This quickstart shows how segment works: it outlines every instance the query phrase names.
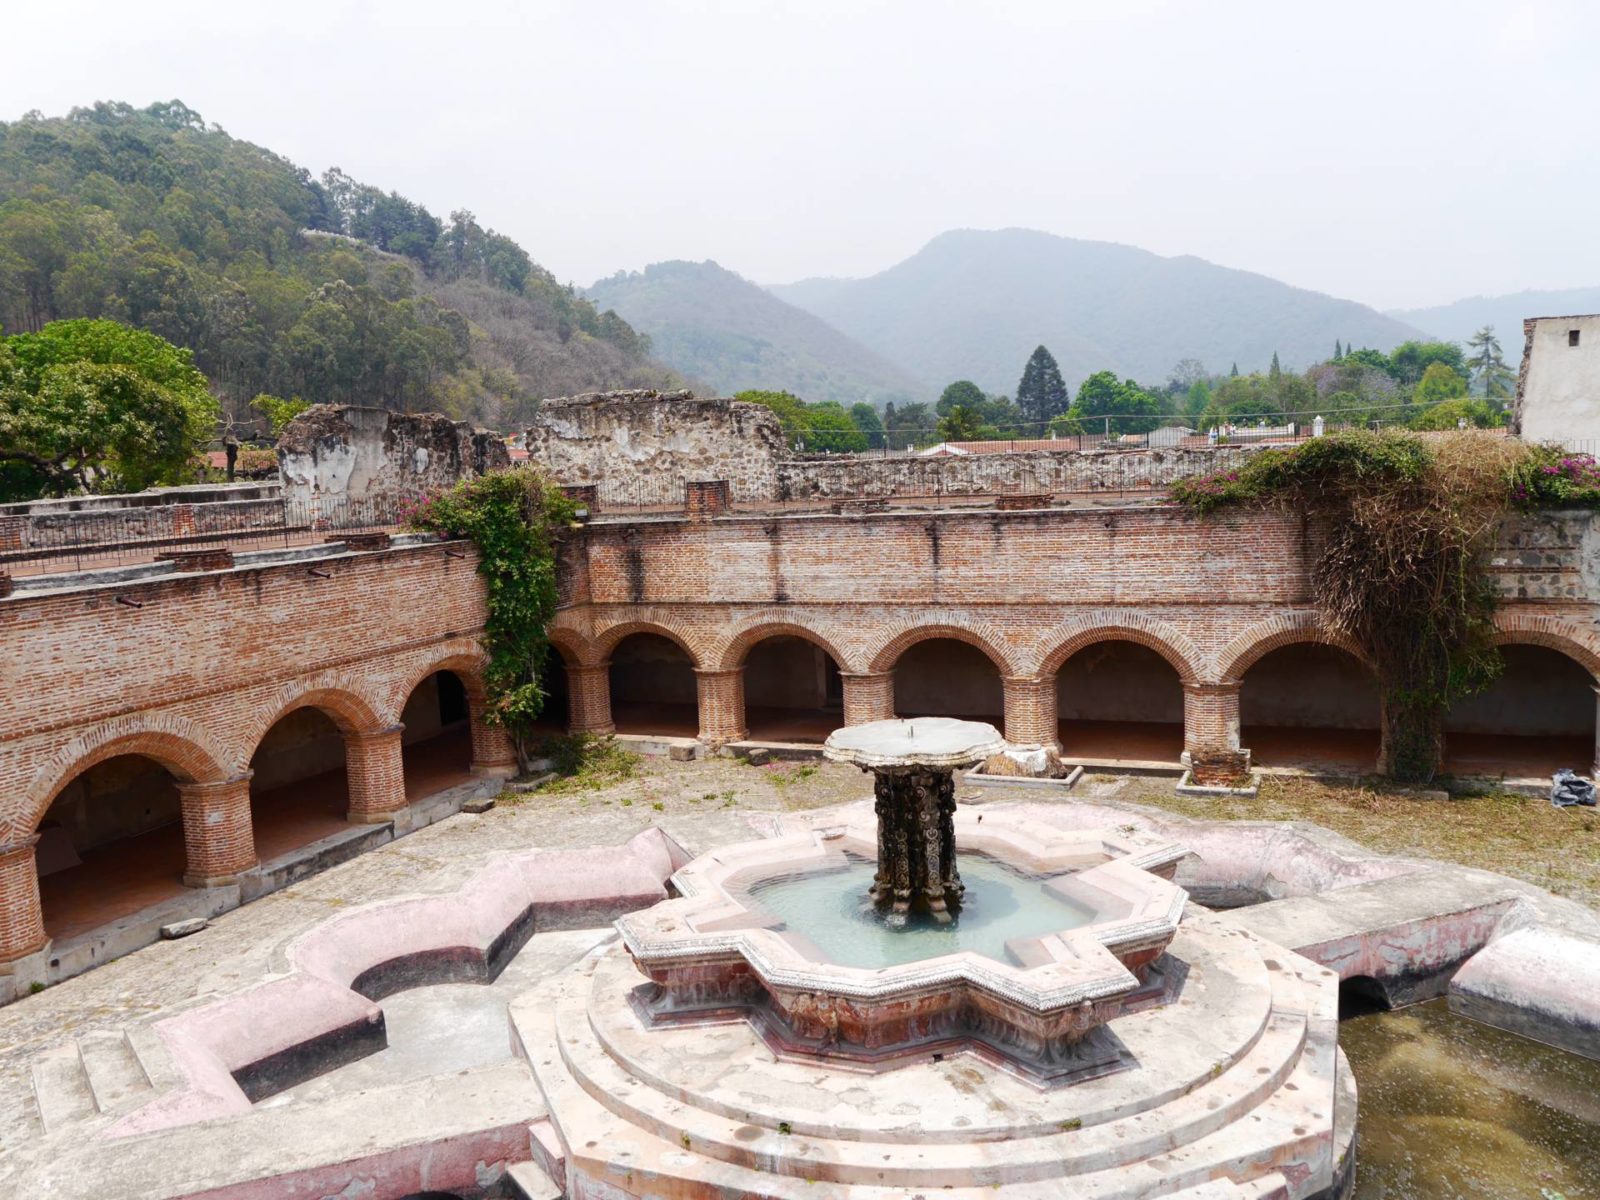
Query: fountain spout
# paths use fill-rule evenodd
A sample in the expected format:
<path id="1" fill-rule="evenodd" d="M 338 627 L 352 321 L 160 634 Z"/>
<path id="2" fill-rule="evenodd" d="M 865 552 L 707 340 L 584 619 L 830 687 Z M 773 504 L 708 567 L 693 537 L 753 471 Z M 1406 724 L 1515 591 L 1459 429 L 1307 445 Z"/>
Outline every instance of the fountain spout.
<path id="1" fill-rule="evenodd" d="M 933 717 L 873 722 L 834 731 L 825 744 L 825 756 L 834 761 L 849 762 L 874 775 L 877 824 L 877 870 L 869 893 L 877 903 L 901 915 L 922 910 L 945 922 L 960 905 L 964 890 L 957 869 L 953 820 L 956 809 L 953 771 L 973 765 L 1004 749 L 1006 743 L 994 727 L 981 723 Z"/>

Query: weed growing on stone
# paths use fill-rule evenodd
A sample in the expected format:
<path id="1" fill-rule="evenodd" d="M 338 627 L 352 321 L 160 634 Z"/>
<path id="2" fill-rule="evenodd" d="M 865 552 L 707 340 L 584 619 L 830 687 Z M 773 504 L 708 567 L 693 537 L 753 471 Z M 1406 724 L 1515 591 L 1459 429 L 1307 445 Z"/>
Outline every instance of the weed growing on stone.
<path id="1" fill-rule="evenodd" d="M 544 785 L 540 790 L 543 794 L 561 794 L 602 788 L 636 777 L 640 763 L 640 756 L 618 745 L 614 738 L 588 735 L 574 735 L 549 739 L 542 748 L 544 755 L 551 760 L 552 767 L 560 777 Z"/>

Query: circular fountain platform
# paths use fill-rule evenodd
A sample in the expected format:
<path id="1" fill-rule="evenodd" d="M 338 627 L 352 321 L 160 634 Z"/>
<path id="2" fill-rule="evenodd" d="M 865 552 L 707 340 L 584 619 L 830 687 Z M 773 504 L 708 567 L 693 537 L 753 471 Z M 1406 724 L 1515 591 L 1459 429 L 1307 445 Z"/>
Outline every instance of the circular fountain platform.
<path id="1" fill-rule="evenodd" d="M 1077 878 L 1110 868 L 1150 880 L 1067 932 L 1022 937 L 1001 949 L 1002 962 L 972 948 L 874 969 L 808 959 L 807 938 L 785 940 L 783 927 L 742 889 L 749 879 L 793 870 L 794 838 L 729 847 L 684 868 L 685 895 L 618 922 L 625 940 L 518 1000 L 510 1009 L 515 1041 L 535 1071 L 564 1154 L 567 1195 L 574 1197 L 883 1197 L 945 1192 L 960 1197 L 1192 1197 L 1302 1200 L 1342 1195 L 1353 1174 L 1354 1087 L 1336 1047 L 1337 978 L 1325 969 L 1205 914 L 1171 924 L 1136 972 L 1116 956 L 1117 929 L 1144 904 L 1160 907 L 1172 885 L 1136 863 L 1171 870 L 1172 848 L 1123 844 L 1126 833 L 1072 834 Z M 961 997 L 952 1020 L 883 1024 L 888 1039 L 869 1046 L 871 1025 L 815 1031 L 793 1017 L 811 1012 L 790 970 L 837 990 L 863 982 L 888 1012 L 908 996 Z M 982 840 L 966 813 L 956 829 L 964 855 L 979 848 L 1003 860 L 1005 842 L 1022 840 L 1036 878 L 1058 882 L 1067 846 L 1057 833 L 988 813 Z M 1092 960 L 1089 976 L 1123 975 L 1105 1021 L 1067 1030 L 1046 1020 L 1066 978 L 1082 984 L 1079 955 Z M 806 840 L 821 870 L 852 835 L 834 828 Z M 1049 1047 L 1004 1027 L 1007 1020 L 1058 1034 Z"/>

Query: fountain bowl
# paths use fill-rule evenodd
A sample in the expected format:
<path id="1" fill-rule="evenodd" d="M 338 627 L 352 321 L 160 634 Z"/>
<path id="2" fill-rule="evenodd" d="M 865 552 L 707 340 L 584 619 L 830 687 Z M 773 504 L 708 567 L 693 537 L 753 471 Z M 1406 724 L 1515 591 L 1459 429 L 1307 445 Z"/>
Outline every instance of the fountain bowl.
<path id="1" fill-rule="evenodd" d="M 759 892 L 773 881 L 834 872 L 852 860 L 870 861 L 877 848 L 877 830 L 868 814 L 839 825 L 730 847 L 699 857 L 672 877 L 680 896 L 617 921 L 625 948 L 648 981 L 635 1005 L 649 1023 L 725 1018 L 733 1011 L 749 1016 L 778 1053 L 879 1061 L 945 1044 L 976 1043 L 1029 1073 L 1054 1075 L 1090 1066 L 1081 1044 L 1089 1033 L 1130 1008 L 1161 1001 L 1163 987 L 1149 972 L 1177 931 L 1187 895 L 1170 880 L 1184 849 L 1130 830 L 1058 831 L 996 813 L 956 812 L 952 818 L 958 856 L 984 855 L 1085 917 L 1079 924 L 1004 938 L 1004 958 L 967 949 L 873 967 L 836 962 L 809 936 L 804 916 L 783 920 L 762 909 Z"/>

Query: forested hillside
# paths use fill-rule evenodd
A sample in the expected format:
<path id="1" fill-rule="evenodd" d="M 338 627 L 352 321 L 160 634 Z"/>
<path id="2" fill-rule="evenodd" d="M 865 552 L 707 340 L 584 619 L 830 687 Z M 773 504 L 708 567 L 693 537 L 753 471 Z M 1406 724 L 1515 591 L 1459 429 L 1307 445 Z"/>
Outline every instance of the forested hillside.
<path id="1" fill-rule="evenodd" d="M 1103 369 L 1141 379 L 1162 379 L 1182 360 L 1197 360 L 1211 370 L 1265 370 L 1275 353 L 1284 366 L 1305 366 L 1324 360 L 1336 342 L 1385 351 L 1416 335 L 1415 330 L 1366 306 L 1289 286 L 1273 279 L 1188 257 L 1166 258 L 1129 246 L 1065 238 L 1028 229 L 962 230 L 942 234 L 910 258 L 870 278 L 809 280 L 769 289 L 780 298 L 813 313 L 891 361 L 935 384 L 965 377 L 992 392 L 1009 392 L 1017 386 L 1019 366 L 1038 343 L 1050 346 L 1069 385 Z"/>
<path id="2" fill-rule="evenodd" d="M 55 120 L 32 114 L 0 128 L 0 328 L 28 333 L 62 317 L 106 317 L 142 327 L 190 350 L 229 413 L 249 417 L 249 400 L 259 393 L 408 409 L 436 409 L 506 428 L 522 421 L 541 397 L 602 388 L 672 384 L 677 376 L 650 360 L 648 343 L 613 313 L 602 313 L 539 266 L 513 240 L 482 227 L 463 209 L 443 221 L 419 205 L 329 170 L 320 180 L 272 152 L 231 137 L 177 101 L 138 110 L 124 104 L 98 104 Z"/>
<path id="3" fill-rule="evenodd" d="M 584 293 L 600 307 L 614 310 L 650 339 L 656 357 L 724 394 L 750 389 L 781 389 L 821 402 L 882 404 L 918 398 L 927 388 L 912 376 L 813 315 L 785 302 L 714 262 L 671 261 L 653 264 L 641 272 L 621 272 L 592 286 Z"/>

